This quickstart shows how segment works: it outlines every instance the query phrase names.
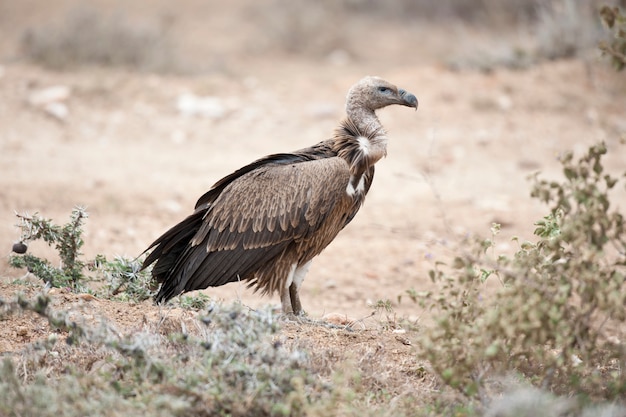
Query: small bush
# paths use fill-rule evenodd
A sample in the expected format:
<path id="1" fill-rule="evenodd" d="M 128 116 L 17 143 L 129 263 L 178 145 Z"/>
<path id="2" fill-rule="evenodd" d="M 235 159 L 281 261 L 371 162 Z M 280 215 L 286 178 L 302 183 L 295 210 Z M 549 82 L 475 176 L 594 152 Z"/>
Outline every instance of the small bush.
<path id="1" fill-rule="evenodd" d="M 94 261 L 89 264 L 91 270 L 96 273 L 94 280 L 103 280 L 105 284 L 104 288 L 98 293 L 107 298 L 115 297 L 122 300 L 139 302 L 150 298 L 155 294 L 156 288 L 156 284 L 153 279 L 149 270 L 141 270 L 142 262 L 139 258 L 130 259 L 120 256 L 116 256 L 113 260 L 109 261 L 104 255 L 97 255 Z"/>
<path id="2" fill-rule="evenodd" d="M 551 60 L 576 57 L 582 52 L 593 49 L 601 37 L 601 28 L 592 2 L 576 0 L 555 0 L 541 3 L 538 9 L 537 19 L 532 31 L 536 39 L 538 47 L 537 53 L 540 58 Z"/>
<path id="3" fill-rule="evenodd" d="M 14 246 L 13 251 L 22 254 L 10 256 L 9 262 L 12 267 L 19 268 L 25 268 L 47 284 L 54 287 L 70 287 L 76 290 L 85 278 L 83 271 L 85 264 L 79 258 L 81 254 L 80 250 L 84 243 L 82 236 L 83 232 L 82 227 L 87 214 L 82 207 L 77 207 L 72 210 L 69 222 L 63 226 L 56 225 L 49 219 L 42 218 L 36 212 L 33 216 L 16 214 L 19 220 L 18 226 L 22 232 L 19 243 Z M 27 249 L 26 243 L 40 239 L 56 249 L 61 259 L 61 268 L 55 267 L 47 260 L 25 253 Z"/>
<path id="4" fill-rule="evenodd" d="M 610 41 L 602 41 L 599 46 L 603 54 L 610 57 L 612 65 L 619 71 L 623 70 L 626 65 L 626 16 L 616 7 L 603 6 L 600 12 L 601 17 L 603 22 L 611 32 L 612 38 Z"/>
<path id="5" fill-rule="evenodd" d="M 586 58 L 594 51 L 603 35 L 596 7 L 597 1 L 565 0 L 522 2 L 533 11 L 518 20 L 511 19 L 511 15 L 516 16 L 523 15 L 517 12 L 521 6 L 503 2 L 497 8 L 492 0 L 484 2 L 494 14 L 492 20 L 502 22 L 491 29 L 499 30 L 504 36 L 490 37 L 478 43 L 475 39 L 461 40 L 457 47 L 458 52 L 449 55 L 446 59 L 448 65 L 453 69 L 475 69 L 488 72 L 498 68 L 524 69 L 547 60 Z"/>
<path id="6" fill-rule="evenodd" d="M 119 256 L 110 261 L 103 255 L 97 255 L 93 261 L 87 262 L 81 259 L 81 249 L 83 245 L 83 224 L 88 215 L 83 207 L 75 207 L 72 211 L 69 222 L 62 227 L 36 213 L 32 216 L 24 214 L 16 214 L 19 220 L 18 227 L 21 231 L 20 241 L 12 246 L 15 254 L 9 257 L 9 265 L 15 268 L 24 268 L 51 287 L 67 287 L 75 291 L 94 291 L 85 285 L 87 281 L 104 281 L 104 287 L 97 289 L 98 295 L 108 298 L 115 297 L 127 300 L 141 301 L 151 297 L 154 293 L 156 286 L 152 279 L 150 270 L 141 270 L 141 259 L 129 259 Z M 61 267 L 56 267 L 48 260 L 28 253 L 27 243 L 41 239 L 56 249 L 61 260 Z M 89 275 L 90 270 L 93 274 Z"/>
<path id="7" fill-rule="evenodd" d="M 198 294 L 192 295 L 184 295 L 180 297 L 180 307 L 185 309 L 196 310 L 202 310 L 206 308 L 209 304 L 211 300 L 208 296 L 200 292 L 196 293 Z"/>
<path id="8" fill-rule="evenodd" d="M 176 60 L 173 55 L 173 47 L 167 33 L 167 28 L 164 24 L 156 25 L 142 25 L 129 21 L 121 15 L 108 15 L 91 8 L 80 8 L 72 11 L 61 24 L 45 25 L 27 30 L 23 36 L 21 44 L 23 53 L 31 61 L 50 68 L 62 70 L 78 66 L 95 65 L 165 72 L 175 70 Z"/>
<path id="9" fill-rule="evenodd" d="M 608 151 L 603 143 L 592 147 L 576 162 L 570 152 L 561 158 L 565 180 L 560 182 L 535 179 L 532 196 L 551 205 L 550 213 L 536 223 L 537 242 L 521 242 L 519 251 L 512 257 L 490 255 L 494 246 L 493 239 L 468 241 L 466 250 L 454 259 L 451 270 L 440 264 L 430 272 L 430 278 L 441 286 L 441 292 L 422 294 L 422 303 L 435 311 L 436 325 L 425 331 L 422 346 L 434 369 L 445 383 L 472 397 L 482 392 L 492 376 L 515 372 L 524 376 L 532 383 L 558 394 L 578 393 L 597 398 L 622 398 L 626 392 L 626 348 L 623 323 L 626 317 L 626 224 L 622 214 L 610 206 L 610 192 L 620 180 L 604 172 L 601 158 Z M 497 226 L 492 229 L 495 238 L 499 230 Z"/>

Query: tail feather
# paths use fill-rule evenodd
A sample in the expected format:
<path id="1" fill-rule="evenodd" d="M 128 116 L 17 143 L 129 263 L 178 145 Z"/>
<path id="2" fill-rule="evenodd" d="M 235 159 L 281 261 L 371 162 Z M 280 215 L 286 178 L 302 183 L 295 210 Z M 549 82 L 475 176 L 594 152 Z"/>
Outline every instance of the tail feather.
<path id="1" fill-rule="evenodd" d="M 181 256 L 189 246 L 191 241 L 203 222 L 204 211 L 197 211 L 181 222 L 170 229 L 152 243 L 144 253 L 152 249 L 152 251 L 147 257 L 142 265 L 142 270 L 155 263 L 152 272 L 152 276 L 160 283 L 166 283 L 171 280 L 170 277 L 176 266 Z M 155 299 L 158 302 L 164 300 L 162 289 Z M 175 294 L 166 299 L 172 298 Z"/>
<path id="2" fill-rule="evenodd" d="M 155 298 L 156 303 L 165 302 L 183 292 L 223 285 L 232 282 L 243 281 L 251 278 L 261 261 L 274 262 L 275 257 L 279 255 L 284 249 L 284 245 L 278 245 L 268 248 L 264 247 L 245 250 L 240 246 L 232 250 L 214 251 L 207 254 L 205 246 L 186 247 L 183 253 L 178 256 L 174 266 L 167 270 L 168 274 Z"/>

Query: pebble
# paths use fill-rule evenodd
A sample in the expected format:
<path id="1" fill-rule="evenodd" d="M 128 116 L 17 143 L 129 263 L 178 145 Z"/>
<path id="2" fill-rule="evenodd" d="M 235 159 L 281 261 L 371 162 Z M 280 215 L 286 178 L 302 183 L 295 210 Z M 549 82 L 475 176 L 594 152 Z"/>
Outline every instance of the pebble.
<path id="1" fill-rule="evenodd" d="M 28 100 L 30 104 L 38 107 L 67 100 L 70 97 L 71 91 L 69 87 L 64 85 L 58 85 L 34 91 L 29 95 Z"/>
<path id="2" fill-rule="evenodd" d="M 226 109 L 223 103 L 218 97 L 210 96 L 199 96 L 189 93 L 185 93 L 178 96 L 176 104 L 176 107 L 179 113 L 185 116 L 190 117 L 197 116 L 212 119 L 218 119 L 223 117 L 226 113 Z"/>
<path id="3" fill-rule="evenodd" d="M 57 102 L 53 102 L 45 105 L 43 109 L 47 114 L 61 121 L 65 121 L 69 114 L 69 110 L 67 106 L 63 103 Z"/>
<path id="4" fill-rule="evenodd" d="M 64 102 L 70 97 L 71 93 L 70 87 L 63 85 L 58 85 L 37 90 L 30 93 L 27 100 L 29 104 L 44 111 L 48 115 L 60 121 L 65 121 L 69 114 L 69 110 L 67 106 Z"/>

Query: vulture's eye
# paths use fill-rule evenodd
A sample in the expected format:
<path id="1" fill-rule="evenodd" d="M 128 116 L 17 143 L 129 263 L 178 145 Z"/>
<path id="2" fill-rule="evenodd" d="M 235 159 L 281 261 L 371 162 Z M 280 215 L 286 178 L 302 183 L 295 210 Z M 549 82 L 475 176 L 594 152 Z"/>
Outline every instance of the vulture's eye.
<path id="1" fill-rule="evenodd" d="M 378 87 L 378 91 L 382 93 L 390 93 L 391 91 L 391 89 L 387 87 L 381 86 L 382 87 Z"/>

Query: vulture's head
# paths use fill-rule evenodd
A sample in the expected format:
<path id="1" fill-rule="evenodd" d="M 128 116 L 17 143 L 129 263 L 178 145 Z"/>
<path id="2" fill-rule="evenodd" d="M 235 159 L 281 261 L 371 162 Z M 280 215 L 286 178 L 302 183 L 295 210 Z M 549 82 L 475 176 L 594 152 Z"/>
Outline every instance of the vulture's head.
<path id="1" fill-rule="evenodd" d="M 391 105 L 401 105 L 417 109 L 418 105 L 417 98 L 412 94 L 378 77 L 369 76 L 362 79 L 349 90 L 347 97 L 346 105 L 348 110 L 357 108 L 361 108 L 372 111 Z"/>

